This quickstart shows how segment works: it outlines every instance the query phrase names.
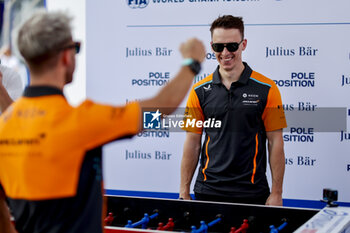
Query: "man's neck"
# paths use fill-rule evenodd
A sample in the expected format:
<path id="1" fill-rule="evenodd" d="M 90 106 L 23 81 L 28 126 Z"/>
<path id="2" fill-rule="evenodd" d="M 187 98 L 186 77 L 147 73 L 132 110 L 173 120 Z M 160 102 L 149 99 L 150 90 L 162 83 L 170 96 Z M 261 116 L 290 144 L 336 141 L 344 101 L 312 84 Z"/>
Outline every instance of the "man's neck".
<path id="1" fill-rule="evenodd" d="M 220 75 L 222 80 L 221 80 L 224 85 L 229 89 L 232 83 L 238 81 L 245 68 L 244 64 L 242 63 L 240 63 L 239 66 L 234 67 L 234 69 L 228 71 L 223 69 L 220 66 L 219 71 Z"/>
<path id="2" fill-rule="evenodd" d="M 30 86 L 50 86 L 55 87 L 62 91 L 63 91 L 64 85 L 65 85 L 64 78 L 62 78 L 62 75 L 60 75 L 54 72 L 45 72 L 47 73 L 39 74 L 32 74 L 31 72 L 31 77 Z"/>

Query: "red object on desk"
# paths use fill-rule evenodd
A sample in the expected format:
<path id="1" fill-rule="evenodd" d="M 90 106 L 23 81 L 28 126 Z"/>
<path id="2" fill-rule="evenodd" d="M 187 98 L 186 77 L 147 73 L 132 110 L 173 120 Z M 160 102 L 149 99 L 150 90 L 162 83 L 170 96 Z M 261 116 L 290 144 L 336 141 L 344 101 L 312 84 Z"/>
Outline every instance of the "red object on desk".
<path id="1" fill-rule="evenodd" d="M 106 218 L 104 220 L 106 226 L 111 226 L 114 219 L 113 213 L 111 211 Z"/>

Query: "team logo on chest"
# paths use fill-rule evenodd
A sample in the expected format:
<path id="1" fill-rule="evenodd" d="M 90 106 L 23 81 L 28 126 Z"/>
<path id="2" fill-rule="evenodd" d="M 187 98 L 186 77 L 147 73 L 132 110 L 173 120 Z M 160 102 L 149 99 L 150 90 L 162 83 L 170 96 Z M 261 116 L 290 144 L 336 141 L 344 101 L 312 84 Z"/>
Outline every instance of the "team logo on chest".
<path id="1" fill-rule="evenodd" d="M 256 105 L 260 102 L 259 95 L 254 93 L 243 93 L 242 96 L 243 97 L 242 100 L 242 104 L 245 105 Z"/>

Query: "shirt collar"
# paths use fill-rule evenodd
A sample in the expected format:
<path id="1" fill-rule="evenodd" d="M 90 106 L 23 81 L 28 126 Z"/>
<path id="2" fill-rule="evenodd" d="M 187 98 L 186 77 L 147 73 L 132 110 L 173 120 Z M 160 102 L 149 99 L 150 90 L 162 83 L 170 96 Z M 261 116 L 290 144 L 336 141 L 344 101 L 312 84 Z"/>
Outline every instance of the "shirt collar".
<path id="1" fill-rule="evenodd" d="M 59 89 L 55 87 L 49 86 L 29 86 L 25 88 L 23 96 L 26 97 L 36 97 L 50 95 L 60 95 L 64 96 L 63 92 Z"/>
<path id="2" fill-rule="evenodd" d="M 238 81 L 236 82 L 243 84 L 247 84 L 248 81 L 251 75 L 252 71 L 252 70 L 246 62 L 243 62 L 245 68 L 244 69 Z M 222 84 L 220 72 L 219 74 L 219 68 L 220 66 L 218 65 L 214 73 L 213 74 L 213 84 Z"/>

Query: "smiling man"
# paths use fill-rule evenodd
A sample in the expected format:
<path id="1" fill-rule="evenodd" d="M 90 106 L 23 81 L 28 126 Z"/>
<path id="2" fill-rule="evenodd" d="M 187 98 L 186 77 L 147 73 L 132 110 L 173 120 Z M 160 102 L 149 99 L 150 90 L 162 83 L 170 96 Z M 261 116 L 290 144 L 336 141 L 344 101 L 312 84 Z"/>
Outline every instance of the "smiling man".
<path id="1" fill-rule="evenodd" d="M 212 40 L 211 45 L 219 65 L 213 73 L 193 86 L 187 103 L 186 112 L 187 117 L 198 120 L 204 120 L 214 118 L 221 121 L 223 126 L 219 129 L 213 130 L 194 127 L 185 128 L 186 134 L 181 165 L 180 198 L 190 199 L 190 185 L 195 169 L 200 158 L 198 174 L 194 189 L 196 200 L 275 205 L 282 205 L 282 189 L 285 164 L 283 145 L 282 130 L 286 125 L 285 115 L 283 111 L 281 98 L 278 88 L 272 80 L 253 70 L 242 59 L 242 52 L 247 48 L 247 41 L 244 37 L 244 26 L 242 18 L 226 15 L 215 19 L 210 28 Z M 266 141 L 268 141 L 269 160 L 272 176 L 271 193 L 266 178 Z M 201 147 L 202 132 L 205 132 L 205 139 Z"/>

